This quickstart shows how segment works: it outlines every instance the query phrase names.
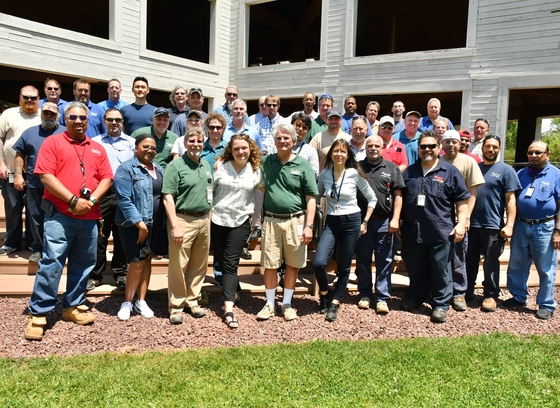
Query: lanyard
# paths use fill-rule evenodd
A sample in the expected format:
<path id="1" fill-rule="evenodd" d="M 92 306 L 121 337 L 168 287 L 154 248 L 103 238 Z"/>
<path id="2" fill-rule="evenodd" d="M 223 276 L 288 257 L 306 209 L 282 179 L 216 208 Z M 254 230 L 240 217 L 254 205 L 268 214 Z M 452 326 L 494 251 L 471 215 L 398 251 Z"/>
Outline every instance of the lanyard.
<path id="1" fill-rule="evenodd" d="M 332 170 L 333 185 L 332 186 L 331 198 L 335 198 L 339 203 L 343 183 L 344 181 L 345 173 L 345 169 L 343 172 L 342 179 L 340 183 L 340 186 L 337 192 L 337 187 L 334 175 L 334 167 Z"/>

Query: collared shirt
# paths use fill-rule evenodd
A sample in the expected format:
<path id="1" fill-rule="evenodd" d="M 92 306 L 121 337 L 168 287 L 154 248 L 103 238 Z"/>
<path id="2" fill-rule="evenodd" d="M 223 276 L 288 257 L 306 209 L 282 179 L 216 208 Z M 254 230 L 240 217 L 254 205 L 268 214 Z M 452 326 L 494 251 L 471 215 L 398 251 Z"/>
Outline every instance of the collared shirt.
<path id="1" fill-rule="evenodd" d="M 289 123 L 291 123 L 293 116 L 298 114 L 301 113 L 306 114 L 312 121 L 316 119 L 317 118 L 319 114 L 314 110 L 309 114 L 306 113 L 305 110 L 299 110 L 301 111 L 296 111 L 286 118 L 287 119 Z"/>
<path id="2" fill-rule="evenodd" d="M 420 132 L 422 132 L 426 130 L 433 130 L 433 123 L 429 116 L 426 116 L 421 118 L 420 123 L 418 130 Z M 442 119 L 446 120 L 448 124 L 449 130 L 454 130 L 454 127 L 452 123 L 449 119 L 445 117 L 439 116 L 437 120 Z"/>
<path id="3" fill-rule="evenodd" d="M 389 143 L 383 142 L 382 156 L 384 159 L 392 162 L 399 166 L 403 165 L 408 166 L 408 160 L 406 152 L 406 149 L 402 143 L 392 138 Z"/>
<path id="4" fill-rule="evenodd" d="M 378 217 L 388 217 L 393 213 L 394 195 L 394 190 L 402 190 L 405 186 L 401 171 L 396 164 L 390 161 L 383 159 L 378 163 L 374 164 L 370 163 L 366 158 L 358 163 L 366 175 L 370 185 L 377 198 L 377 202 L 374 211 L 372 215 Z M 364 200 L 359 200 L 360 207 L 365 211 L 365 204 Z"/>
<path id="5" fill-rule="evenodd" d="M 98 105 L 102 108 L 104 112 L 112 108 L 119 109 L 119 110 L 125 106 L 129 105 L 129 103 L 121 99 L 119 99 L 116 103 L 109 99 L 103 101 L 98 103 Z"/>
<path id="6" fill-rule="evenodd" d="M 285 123 L 285 119 L 278 114 L 274 118 L 270 119 L 268 116 L 256 124 L 256 128 L 259 133 L 261 137 L 262 149 L 264 155 L 269 154 L 277 152 L 276 151 L 274 140 L 274 129 L 278 124 Z"/>
<path id="7" fill-rule="evenodd" d="M 415 135 L 411 140 L 407 137 L 405 131 L 403 131 L 393 136 L 397 140 L 402 143 L 405 147 L 407 158 L 409 164 L 415 163 L 419 157 L 418 150 L 418 140 L 421 134 L 418 130 Z"/>
<path id="8" fill-rule="evenodd" d="M 135 146 L 135 139 L 121 132 L 121 134 L 115 138 L 110 136 L 106 133 L 93 137 L 92 140 L 100 144 L 104 147 L 110 162 L 113 173 L 114 175 L 116 173 L 117 169 L 120 165 L 134 156 Z"/>
<path id="9" fill-rule="evenodd" d="M 297 154 L 305 160 L 309 162 L 317 178 L 319 174 L 319 163 L 317 151 L 302 140 L 295 145 L 293 149 L 293 153 Z"/>
<path id="10" fill-rule="evenodd" d="M 360 161 L 365 159 L 366 157 L 366 150 L 367 144 L 365 140 L 364 140 L 362 145 L 359 149 L 355 147 L 351 139 L 349 142 L 350 147 L 355 156 L 356 161 Z"/>
<path id="11" fill-rule="evenodd" d="M 214 162 L 215 164 L 215 158 L 222 155 L 225 149 L 226 143 L 222 140 L 218 146 L 214 149 L 210 144 L 210 139 L 207 139 L 204 144 L 203 149 L 201 153 L 200 158 L 206 160 L 210 165 L 211 169 L 213 173 Z"/>
<path id="12" fill-rule="evenodd" d="M 233 123 L 230 123 L 228 127 L 224 132 L 222 139 L 226 145 L 230 141 L 232 136 L 241 133 L 248 134 L 262 151 L 262 144 L 261 137 L 258 131 L 255 127 L 246 125 L 239 131 L 234 127 Z"/>
<path id="13" fill-rule="evenodd" d="M 326 130 L 327 130 L 328 126 L 326 122 L 319 116 L 314 120 L 312 122 L 311 128 L 309 131 L 305 141 L 306 143 L 310 143 L 310 142 L 315 135 Z"/>
<path id="14" fill-rule="evenodd" d="M 224 103 L 224 104 L 214 109 L 214 113 L 218 113 L 222 115 L 226 120 L 227 123 L 229 123 L 233 120 L 232 115 L 230 109 L 228 108 L 226 103 Z M 247 113 L 244 118 L 245 124 L 250 125 L 249 119 L 247 115 Z"/>
<path id="15" fill-rule="evenodd" d="M 557 202 L 560 198 L 560 170 L 548 162 L 543 170 L 537 175 L 531 175 L 527 168 L 521 169 L 518 173 L 519 180 L 522 188 L 517 199 L 517 217 L 528 219 L 542 219 L 557 214 L 559 210 Z M 532 194 L 527 193 L 532 186 L 533 190 Z"/>
<path id="16" fill-rule="evenodd" d="M 23 111 L 22 107 L 14 107 L 6 110 L 0 116 L 0 138 L 4 139 L 3 149 L 4 153 L 5 163 L 10 173 L 14 173 L 14 166 L 15 152 L 12 147 L 17 141 L 23 132 L 30 127 L 42 124 L 40 110 L 33 114 L 29 115 Z"/>
<path id="17" fill-rule="evenodd" d="M 346 114 L 342 115 L 342 127 L 343 129 L 346 133 L 351 134 L 352 124 L 354 119 L 360 116 L 356 113 L 352 116 L 350 116 Z M 366 120 L 367 130 L 366 137 L 368 137 L 374 134 L 372 130 L 371 126 L 368 120 Z M 375 135 L 377 135 L 377 130 L 376 128 Z M 376 121 L 377 125 L 380 122 Z"/>
<path id="18" fill-rule="evenodd" d="M 328 130 L 321 132 L 313 137 L 309 144 L 313 148 L 315 148 L 318 154 L 320 172 L 325 168 L 326 157 L 329 150 L 333 143 L 337 139 L 342 138 L 349 142 L 352 137 L 346 133 L 340 128 L 336 135 L 331 134 Z"/>
<path id="19" fill-rule="evenodd" d="M 249 125 L 253 127 L 255 127 L 256 123 L 260 122 L 265 116 L 259 111 L 259 112 L 249 117 Z"/>
<path id="20" fill-rule="evenodd" d="M 155 138 L 156 142 L 156 154 L 153 160 L 155 162 L 165 169 L 166 167 L 173 159 L 172 149 L 176 140 L 178 139 L 178 136 L 172 132 L 168 130 L 165 132 L 164 136 L 160 139 L 156 134 L 153 126 L 141 128 L 136 130 L 131 136 L 134 140 L 139 134 L 149 133 Z"/>

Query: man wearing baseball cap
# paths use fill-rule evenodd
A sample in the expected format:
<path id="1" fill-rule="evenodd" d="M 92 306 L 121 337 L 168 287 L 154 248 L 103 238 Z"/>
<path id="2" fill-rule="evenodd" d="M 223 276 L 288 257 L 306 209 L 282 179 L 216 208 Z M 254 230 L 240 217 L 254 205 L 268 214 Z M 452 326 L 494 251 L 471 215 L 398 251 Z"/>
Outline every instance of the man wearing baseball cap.
<path id="1" fill-rule="evenodd" d="M 164 107 L 158 107 L 153 110 L 152 119 L 152 126 L 143 127 L 138 129 L 132 133 L 131 137 L 135 138 L 142 134 L 150 134 L 156 138 L 157 143 L 156 150 L 156 154 L 153 160 L 158 164 L 164 168 L 173 160 L 172 147 L 178 137 L 176 134 L 168 130 L 170 115 L 168 109 Z"/>
<path id="2" fill-rule="evenodd" d="M 477 163 L 481 163 L 482 159 L 476 155 L 473 154 L 468 150 L 470 146 L 473 137 L 470 131 L 466 129 L 462 129 L 458 131 L 460 138 L 461 143 L 460 144 L 459 149 L 460 153 L 466 154 L 468 156 L 473 158 Z"/>
<path id="3" fill-rule="evenodd" d="M 342 115 L 339 109 L 335 108 L 331 108 L 327 112 L 326 116 L 327 120 L 327 130 L 321 132 L 315 135 L 311 140 L 309 144 L 312 147 L 317 150 L 319 159 L 319 172 L 321 172 L 325 167 L 326 156 L 332 144 L 336 139 L 343 138 L 350 143 L 351 136 L 342 130 Z"/>
<path id="4" fill-rule="evenodd" d="M 418 150 L 418 139 L 421 133 L 418 129 L 420 124 L 421 114 L 416 111 L 410 111 L 406 114 L 405 121 L 405 130 L 395 134 L 394 138 L 399 141 L 405 146 L 408 162 L 410 164 L 414 164 L 419 157 Z"/>
<path id="5" fill-rule="evenodd" d="M 204 97 L 202 89 L 198 87 L 194 87 L 189 89 L 187 96 L 187 102 L 188 106 L 186 110 L 178 116 L 173 123 L 170 130 L 174 133 L 179 136 L 184 136 L 188 127 L 193 126 L 187 123 L 187 119 L 190 115 L 190 111 L 197 111 L 201 113 L 201 120 L 206 119 L 207 113 L 203 111 Z M 181 147 L 183 144 L 181 140 Z"/>
<path id="6" fill-rule="evenodd" d="M 395 163 L 399 168 L 402 173 L 408 165 L 408 161 L 404 145 L 399 141 L 392 137 L 395 125 L 394 120 L 391 116 L 383 116 L 379 122 L 378 132 L 383 141 L 382 157 L 386 160 Z"/>

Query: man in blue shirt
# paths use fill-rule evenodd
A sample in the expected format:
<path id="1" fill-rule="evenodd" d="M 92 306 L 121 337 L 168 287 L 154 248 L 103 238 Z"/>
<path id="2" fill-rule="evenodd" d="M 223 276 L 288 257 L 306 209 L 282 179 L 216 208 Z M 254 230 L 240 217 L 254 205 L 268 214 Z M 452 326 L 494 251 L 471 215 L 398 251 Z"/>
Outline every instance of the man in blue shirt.
<path id="1" fill-rule="evenodd" d="M 150 91 L 148 81 L 145 77 L 137 76 L 133 82 L 132 91 L 135 96 L 135 102 L 122 108 L 121 111 L 123 115 L 125 127 L 125 134 L 132 135 L 137 129 L 152 125 L 152 116 L 156 107 L 147 102 L 147 96 Z M 97 134 L 103 133 L 102 131 Z"/>
<path id="2" fill-rule="evenodd" d="M 433 130 L 435 120 L 439 119 L 443 119 L 447 120 L 448 124 L 448 130 L 454 130 L 454 126 L 450 120 L 444 117 L 440 116 L 441 106 L 441 102 L 436 98 L 431 98 L 428 102 L 427 107 L 428 115 L 422 118 L 420 123 L 419 130 L 421 132 L 425 130 Z"/>
<path id="3" fill-rule="evenodd" d="M 103 116 L 104 112 L 102 108 L 90 100 L 91 85 L 84 79 L 78 79 L 73 84 L 73 92 L 75 97 L 75 101 L 81 102 L 89 108 L 88 125 L 85 135 L 91 138 L 106 131 L 103 122 Z M 67 125 L 64 121 L 63 125 Z"/>
<path id="4" fill-rule="evenodd" d="M 261 139 L 259 132 L 253 127 L 246 124 L 244 120 L 247 110 L 246 104 L 243 100 L 239 99 L 234 101 L 232 105 L 232 111 L 233 115 L 232 120 L 229 124 L 223 135 L 223 141 L 226 145 L 230 140 L 232 136 L 239 133 L 243 133 L 248 135 L 257 143 L 258 147 L 262 150 L 262 146 Z"/>
<path id="5" fill-rule="evenodd" d="M 432 309 L 431 322 L 442 323 L 446 321 L 450 302 L 453 296 L 453 283 L 450 265 L 452 243 L 463 240 L 466 232 L 468 208 L 467 199 L 471 196 L 457 168 L 439 158 L 439 140 L 433 131 L 425 131 L 419 138 L 419 159 L 403 172 L 405 187 L 403 193 L 403 204 L 401 216 L 403 222 L 401 226 L 402 254 L 410 279 L 409 290 L 402 304 L 402 310 L 409 311 L 418 308 L 429 299 Z"/>
<path id="6" fill-rule="evenodd" d="M 411 164 L 415 163 L 418 158 L 418 139 L 421 132 L 418 130 L 421 117 L 420 113 L 416 111 L 411 111 L 407 113 L 405 120 L 405 130 L 402 131 L 393 135 L 393 137 L 404 145 L 406 151 L 408 163 Z"/>
<path id="7" fill-rule="evenodd" d="M 103 109 L 104 112 L 111 108 L 120 109 L 130 103 L 123 101 L 120 97 L 122 91 L 122 87 L 120 81 L 114 78 L 109 81 L 107 89 L 108 99 L 97 104 Z"/>
<path id="8" fill-rule="evenodd" d="M 350 96 L 345 99 L 344 105 L 345 113 L 342 117 L 342 127 L 345 132 L 349 134 L 351 133 L 353 119 L 359 116 L 356 112 L 357 110 L 357 102 L 355 98 Z M 371 127 L 370 126 L 369 121 L 366 120 L 367 129 L 366 138 L 372 135 Z"/>
<path id="9" fill-rule="evenodd" d="M 550 153 L 547 144 L 541 141 L 535 141 L 529 147 L 527 153 L 529 166 L 519 171 L 518 176 L 522 187 L 517 200 L 517 216 L 514 227 L 510 249 L 510 260 L 507 272 L 507 287 L 513 296 L 502 303 L 507 307 L 526 306 L 528 296 L 528 288 L 527 283 L 531 264 L 533 261 L 539 275 L 540 282 L 536 300 L 539 308 L 535 317 L 546 320 L 553 316 L 557 303 L 554 298 L 555 281 L 558 262 L 558 250 L 560 246 L 560 218 L 558 214 L 560 206 L 560 170 L 549 163 Z"/>
<path id="10" fill-rule="evenodd" d="M 44 84 L 44 92 L 46 97 L 40 100 L 39 105 L 40 109 L 43 105 L 43 104 L 47 102 L 51 102 L 55 104 L 58 108 L 58 112 L 63 112 L 65 107 L 68 102 L 60 98 L 62 91 L 60 84 L 55 79 L 47 78 Z M 64 114 L 59 114 L 59 123 L 62 124 Z"/>
<path id="11" fill-rule="evenodd" d="M 28 261 L 36 263 L 40 260 L 43 247 L 43 232 L 44 212 L 41 208 L 41 203 L 44 190 L 44 186 L 38 177 L 33 174 L 34 169 L 38 152 L 44 141 L 48 136 L 66 131 L 66 128 L 58 123 L 59 112 L 58 107 L 53 103 L 47 102 L 43 104 L 41 111 L 41 125 L 31 127 L 24 131 L 13 147 L 16 152 L 16 156 L 14 162 L 14 188 L 19 191 L 23 191 L 26 187 L 26 215 L 30 222 L 28 223 L 33 240 L 30 247 L 33 252 Z M 25 179 L 23 173 L 24 164 L 27 159 L 26 174 Z"/>

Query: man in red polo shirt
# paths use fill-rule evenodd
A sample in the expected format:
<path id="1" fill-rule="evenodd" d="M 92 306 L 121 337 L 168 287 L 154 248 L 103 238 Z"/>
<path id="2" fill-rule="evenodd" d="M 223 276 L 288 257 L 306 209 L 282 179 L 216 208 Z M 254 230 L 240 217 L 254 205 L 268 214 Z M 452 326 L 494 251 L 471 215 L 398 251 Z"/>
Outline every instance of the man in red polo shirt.
<path id="1" fill-rule="evenodd" d="M 41 340 L 46 322 L 46 315 L 53 310 L 58 302 L 57 295 L 59 284 L 66 258 L 68 258 L 66 291 L 62 296 L 63 320 L 83 325 L 93 322 L 95 318 L 84 303 L 88 277 L 96 262 L 96 249 L 98 238 L 98 222 L 101 218 L 101 212 L 97 202 L 111 186 L 113 175 L 104 147 L 86 137 L 89 110 L 82 102 L 71 102 L 64 108 L 67 132 L 47 138 L 40 149 L 35 167 L 34 174 L 39 176 L 45 187 L 45 191 L 41 207 L 45 212 L 44 231 L 44 246 L 29 306 L 30 313 L 25 338 L 31 340 Z"/>
<path id="2" fill-rule="evenodd" d="M 399 141 L 393 138 L 393 132 L 395 127 L 393 118 L 390 116 L 385 116 L 380 119 L 379 124 L 378 132 L 383 141 L 383 145 L 382 156 L 385 160 L 390 161 L 396 164 L 402 173 L 408 166 L 408 161 L 404 145 Z"/>

